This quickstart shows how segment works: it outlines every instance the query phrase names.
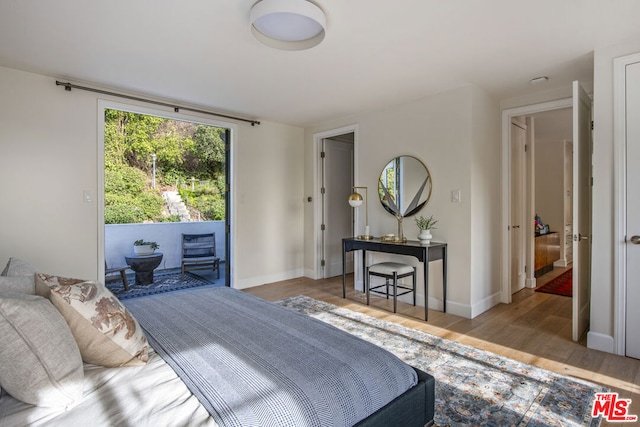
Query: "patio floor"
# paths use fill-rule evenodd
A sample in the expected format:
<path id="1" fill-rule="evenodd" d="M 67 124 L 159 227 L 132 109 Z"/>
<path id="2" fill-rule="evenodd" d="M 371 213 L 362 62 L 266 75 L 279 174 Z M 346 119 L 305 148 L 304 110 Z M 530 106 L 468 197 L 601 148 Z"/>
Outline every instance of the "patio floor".
<path id="1" fill-rule="evenodd" d="M 222 268 L 219 280 L 217 274 L 212 271 L 199 270 L 185 273 L 184 280 L 182 279 L 180 267 L 175 269 L 155 270 L 153 283 L 146 285 L 136 285 L 135 280 L 135 276 L 133 272 L 127 273 L 128 290 L 125 290 L 121 280 L 111 281 L 105 285 L 120 299 L 123 299 L 146 296 L 162 293 L 179 291 L 196 287 L 225 286 L 224 270 Z"/>

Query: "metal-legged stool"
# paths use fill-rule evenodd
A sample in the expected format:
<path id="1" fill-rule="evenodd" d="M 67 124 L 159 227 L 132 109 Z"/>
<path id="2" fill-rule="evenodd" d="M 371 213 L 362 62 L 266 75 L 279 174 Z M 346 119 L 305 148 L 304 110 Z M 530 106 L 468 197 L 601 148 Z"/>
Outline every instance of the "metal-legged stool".
<path id="1" fill-rule="evenodd" d="M 397 312 L 397 297 L 404 294 L 413 293 L 413 305 L 416 306 L 416 268 L 411 265 L 393 262 L 382 262 L 366 267 L 365 275 L 365 289 L 368 306 L 370 302 L 370 292 L 386 295 L 389 300 L 390 291 L 390 287 L 392 284 L 393 308 L 393 312 Z M 382 277 L 385 278 L 385 284 L 370 287 L 370 276 Z M 408 276 L 412 276 L 412 288 L 398 283 L 398 279 L 400 279 Z M 385 287 L 385 291 L 378 290 Z"/>

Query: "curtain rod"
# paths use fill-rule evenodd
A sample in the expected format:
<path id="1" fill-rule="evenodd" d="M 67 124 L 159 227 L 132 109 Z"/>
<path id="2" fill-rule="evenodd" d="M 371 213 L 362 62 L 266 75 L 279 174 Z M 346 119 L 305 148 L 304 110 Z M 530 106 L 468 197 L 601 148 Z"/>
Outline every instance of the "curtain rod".
<path id="1" fill-rule="evenodd" d="M 219 117 L 241 121 L 249 123 L 253 126 L 260 124 L 260 121 L 238 117 L 197 109 L 187 107 L 177 106 L 176 105 L 129 95 L 93 88 L 77 85 L 67 82 L 56 81 L 56 86 L 64 86 L 66 91 L 71 91 L 72 89 L 77 89 L 124 98 L 131 100 L 139 101 L 172 108 L 177 113 L 181 110 L 211 115 Z"/>

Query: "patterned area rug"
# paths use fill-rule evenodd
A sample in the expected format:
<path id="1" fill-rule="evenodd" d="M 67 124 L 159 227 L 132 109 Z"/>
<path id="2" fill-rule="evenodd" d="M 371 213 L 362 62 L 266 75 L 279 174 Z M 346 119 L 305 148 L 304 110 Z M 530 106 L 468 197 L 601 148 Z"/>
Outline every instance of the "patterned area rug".
<path id="1" fill-rule="evenodd" d="M 439 426 L 478 425 L 507 426 L 598 426 L 601 419 L 591 417 L 592 403 L 596 392 L 607 391 L 605 387 L 561 375 L 452 341 L 303 296 L 297 296 L 277 302 L 282 305 L 323 321 L 382 347 L 393 353 L 406 362 L 434 376 L 436 381 L 435 423 Z"/>
<path id="2" fill-rule="evenodd" d="M 565 296 L 572 297 L 572 269 L 570 269 L 541 287 L 535 289 L 536 292 L 548 293 Z"/>
<path id="3" fill-rule="evenodd" d="M 106 284 L 107 288 L 113 292 L 120 300 L 145 296 L 208 285 L 212 285 L 212 283 L 196 275 L 186 272 L 182 281 L 181 272 L 164 274 L 162 273 L 156 273 L 154 277 L 154 282 L 149 285 L 131 285 L 134 283 L 133 276 L 129 281 L 129 290 L 125 292 L 122 281 L 116 281 Z"/>

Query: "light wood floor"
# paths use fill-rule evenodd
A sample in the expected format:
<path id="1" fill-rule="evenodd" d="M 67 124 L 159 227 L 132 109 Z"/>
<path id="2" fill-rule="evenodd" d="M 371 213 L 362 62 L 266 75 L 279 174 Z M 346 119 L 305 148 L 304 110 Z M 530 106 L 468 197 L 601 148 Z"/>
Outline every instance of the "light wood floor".
<path id="1" fill-rule="evenodd" d="M 632 399 L 629 414 L 640 415 L 640 360 L 605 353 L 587 348 L 585 338 L 578 343 L 571 341 L 571 298 L 537 292 L 531 289 L 525 289 L 513 295 L 513 302 L 509 304 L 500 304 L 473 319 L 469 319 L 429 309 L 429 321 L 424 322 L 424 308 L 399 303 L 398 315 L 383 309 L 386 300 L 376 299 L 375 305 L 367 306 L 362 295 L 353 291 L 349 292 L 346 299 L 342 299 L 342 277 L 321 280 L 300 278 L 249 288 L 244 291 L 270 301 L 297 295 L 306 295 L 310 297 L 456 341 L 556 372 L 602 384 L 619 393 L 620 398 Z M 538 286 L 562 273 L 565 269 L 557 269 L 537 279 Z M 347 288 L 352 287 L 353 277 L 348 277 Z"/>

